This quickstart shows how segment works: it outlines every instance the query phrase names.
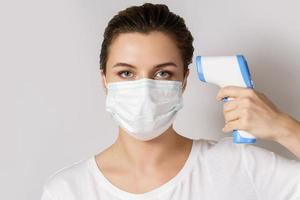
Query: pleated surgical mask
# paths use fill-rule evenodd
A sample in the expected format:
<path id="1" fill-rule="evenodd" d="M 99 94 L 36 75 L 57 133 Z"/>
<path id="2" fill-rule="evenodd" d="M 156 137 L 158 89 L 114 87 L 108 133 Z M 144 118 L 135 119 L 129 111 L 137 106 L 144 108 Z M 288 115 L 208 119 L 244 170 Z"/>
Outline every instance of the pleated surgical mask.
<path id="1" fill-rule="evenodd" d="M 183 107 L 182 88 L 182 81 L 160 80 L 156 80 L 145 78 L 137 80 L 131 81 L 112 82 L 107 84 L 106 110 L 111 114 L 113 118 L 124 131 L 137 139 L 145 141 L 150 140 L 160 135 L 171 126 L 179 110 Z"/>

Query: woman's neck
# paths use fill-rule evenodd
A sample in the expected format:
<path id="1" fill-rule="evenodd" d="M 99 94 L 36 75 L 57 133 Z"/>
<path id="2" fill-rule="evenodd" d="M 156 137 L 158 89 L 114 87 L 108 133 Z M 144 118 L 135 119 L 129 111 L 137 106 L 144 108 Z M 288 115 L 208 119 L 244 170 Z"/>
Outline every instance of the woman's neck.
<path id="1" fill-rule="evenodd" d="M 134 167 L 139 170 L 144 171 L 148 169 L 150 170 L 154 167 L 158 167 L 164 164 L 174 157 L 175 160 L 177 156 L 183 155 L 186 157 L 190 152 L 193 140 L 182 136 L 177 133 L 172 126 L 163 133 L 163 134 L 151 140 L 147 141 L 141 141 L 134 138 L 125 132 L 121 129 L 119 129 L 119 134 L 117 139 L 112 146 L 113 151 L 118 154 L 119 160 L 122 164 L 127 166 Z"/>

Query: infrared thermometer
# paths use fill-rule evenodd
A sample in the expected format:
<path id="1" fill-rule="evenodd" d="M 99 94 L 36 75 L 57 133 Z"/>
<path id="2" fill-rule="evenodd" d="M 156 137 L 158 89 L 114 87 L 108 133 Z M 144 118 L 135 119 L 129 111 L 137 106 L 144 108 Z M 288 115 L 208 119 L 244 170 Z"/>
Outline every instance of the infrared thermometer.
<path id="1" fill-rule="evenodd" d="M 196 65 L 198 77 L 202 82 L 210 83 L 220 86 L 218 87 L 223 87 L 229 85 L 244 87 L 253 89 L 254 86 L 246 60 L 243 55 L 238 55 L 234 56 L 196 56 Z M 244 143 L 256 143 L 256 138 L 248 132 L 243 130 L 233 130 L 233 142 L 237 144 Z M 226 97 L 221 100 L 225 102 L 229 101 L 235 98 Z"/>

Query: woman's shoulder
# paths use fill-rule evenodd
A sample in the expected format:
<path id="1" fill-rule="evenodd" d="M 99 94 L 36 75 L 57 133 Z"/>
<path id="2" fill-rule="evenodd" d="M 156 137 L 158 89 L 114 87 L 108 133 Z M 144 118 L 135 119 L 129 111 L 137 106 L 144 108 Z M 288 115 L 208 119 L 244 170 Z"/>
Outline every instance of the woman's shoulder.
<path id="1" fill-rule="evenodd" d="M 89 169 L 88 171 L 89 162 L 91 161 L 92 157 L 89 157 L 82 159 L 72 163 L 64 166 L 53 172 L 48 176 L 44 182 L 44 189 L 51 190 L 56 190 L 60 188 L 64 187 L 68 185 L 68 183 L 79 183 L 81 182 L 88 177 Z"/>
<path id="2" fill-rule="evenodd" d="M 228 153 L 232 154 L 234 152 L 242 153 L 242 151 L 250 151 L 248 150 L 260 151 L 265 152 L 269 150 L 256 146 L 252 144 L 235 144 L 232 137 L 224 137 L 219 140 L 207 139 L 202 138 L 200 139 L 196 139 L 195 141 L 198 146 L 200 146 L 200 152 L 211 153 Z"/>
<path id="3" fill-rule="evenodd" d="M 204 139 L 196 139 L 196 143 L 200 148 L 199 155 L 203 160 L 207 161 L 228 163 L 228 164 L 232 165 L 235 163 L 238 165 L 243 162 L 248 166 L 251 162 L 253 166 L 259 164 L 268 165 L 269 163 L 280 162 L 284 162 L 290 164 L 290 163 L 299 165 L 299 161 L 289 159 L 279 155 L 274 152 L 259 146 L 256 144 L 238 144 L 234 143 L 232 137 L 224 137 L 217 141 L 216 140 Z"/>
<path id="4" fill-rule="evenodd" d="M 200 146 L 200 152 L 210 153 L 213 154 L 217 154 L 222 153 L 223 155 L 227 153 L 228 154 L 232 154 L 236 153 L 237 154 L 241 154 L 245 152 L 252 152 L 253 154 L 268 153 L 274 154 L 275 153 L 268 150 L 258 146 L 255 144 L 237 144 L 233 142 L 233 138 L 228 136 L 224 137 L 219 140 L 206 139 L 200 138 L 202 139 L 196 139 L 196 144 Z"/>
<path id="5" fill-rule="evenodd" d="M 195 139 L 196 146 L 199 146 L 199 151 L 203 153 L 217 153 L 221 151 L 229 151 L 236 150 L 240 148 L 240 146 L 236 145 L 234 145 L 232 141 L 232 137 L 224 137 L 219 140 L 207 139 L 203 138 L 197 139 Z"/>
<path id="6" fill-rule="evenodd" d="M 224 160 L 224 162 L 232 163 L 236 162 L 240 162 L 242 158 L 244 153 L 250 153 L 255 154 L 254 157 L 258 154 L 270 154 L 274 153 L 263 148 L 249 144 L 237 144 L 233 143 L 232 137 L 224 137 L 219 140 L 205 139 L 201 138 L 196 140 L 196 145 L 200 146 L 199 147 L 199 156 L 205 159 L 212 160 L 210 161 L 215 160 L 219 162 Z"/>

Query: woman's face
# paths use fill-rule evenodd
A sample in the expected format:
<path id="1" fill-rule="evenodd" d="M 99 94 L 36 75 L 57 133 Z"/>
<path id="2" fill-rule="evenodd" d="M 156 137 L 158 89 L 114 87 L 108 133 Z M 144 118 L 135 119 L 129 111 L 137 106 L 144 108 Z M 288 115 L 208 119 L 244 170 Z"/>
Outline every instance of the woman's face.
<path id="1" fill-rule="evenodd" d="M 111 82 L 130 81 L 146 78 L 157 80 L 174 80 L 183 82 L 183 90 L 185 89 L 188 72 L 184 78 L 184 67 L 180 52 L 173 39 L 161 32 L 152 32 L 148 34 L 136 33 L 123 33 L 116 37 L 110 46 L 106 66 L 106 77 L 102 76 L 103 84 L 104 85 Z"/>

